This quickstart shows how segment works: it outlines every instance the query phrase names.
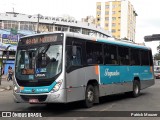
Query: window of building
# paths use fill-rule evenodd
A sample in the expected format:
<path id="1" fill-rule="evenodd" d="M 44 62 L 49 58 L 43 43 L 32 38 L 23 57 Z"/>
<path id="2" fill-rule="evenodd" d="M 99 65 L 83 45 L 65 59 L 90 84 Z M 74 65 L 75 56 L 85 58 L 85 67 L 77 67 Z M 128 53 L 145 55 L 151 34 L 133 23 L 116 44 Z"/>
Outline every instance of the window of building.
<path id="1" fill-rule="evenodd" d="M 26 30 L 35 31 L 36 29 L 36 23 L 28 22 L 21 21 L 20 24 L 20 30 Z"/>
<path id="2" fill-rule="evenodd" d="M 105 8 L 108 9 L 109 7 L 109 5 L 105 5 Z"/>
<path id="3" fill-rule="evenodd" d="M 2 29 L 2 21 L 0 21 L 0 29 Z"/>
<path id="4" fill-rule="evenodd" d="M 107 24 L 106 22 L 105 27 L 108 27 L 108 23 Z"/>
<path id="5" fill-rule="evenodd" d="M 90 34 L 90 30 L 86 29 L 82 29 L 82 34 L 90 35 L 88 34 Z M 98 25 L 100 25 L 99 23 Z"/>
<path id="6" fill-rule="evenodd" d="M 97 11 L 97 15 L 100 15 L 101 13 L 101 11 Z"/>
<path id="7" fill-rule="evenodd" d="M 116 25 L 116 23 L 112 23 L 112 27 L 115 27 Z"/>
<path id="8" fill-rule="evenodd" d="M 41 32 L 52 32 L 53 30 L 53 26 L 48 24 L 39 24 L 39 29 L 37 29 Z"/>
<path id="9" fill-rule="evenodd" d="M 97 5 L 97 9 L 101 10 L 101 6 L 99 5 Z"/>
<path id="10" fill-rule="evenodd" d="M 112 5 L 112 8 L 116 8 L 116 5 Z"/>
<path id="11" fill-rule="evenodd" d="M 115 33 L 117 31 L 114 29 L 112 29 L 112 33 Z"/>
<path id="12" fill-rule="evenodd" d="M 116 20 L 116 17 L 112 17 L 112 20 Z"/>
<path id="13" fill-rule="evenodd" d="M 105 17 L 105 20 L 108 21 L 109 19 L 109 17 Z"/>
<path id="14" fill-rule="evenodd" d="M 75 32 L 80 33 L 80 28 L 76 27 L 70 27 L 70 32 Z"/>
<path id="15" fill-rule="evenodd" d="M 63 25 L 62 30 L 63 31 L 68 31 L 68 27 L 64 27 Z"/>
<path id="16" fill-rule="evenodd" d="M 9 29 L 13 28 L 14 29 L 18 29 L 18 22 L 16 21 L 3 21 L 4 25 L 4 29 Z"/>
<path id="17" fill-rule="evenodd" d="M 105 15 L 109 15 L 109 11 L 105 11 Z"/>
<path id="18" fill-rule="evenodd" d="M 112 14 L 116 14 L 116 12 L 114 11 L 112 11 Z"/>

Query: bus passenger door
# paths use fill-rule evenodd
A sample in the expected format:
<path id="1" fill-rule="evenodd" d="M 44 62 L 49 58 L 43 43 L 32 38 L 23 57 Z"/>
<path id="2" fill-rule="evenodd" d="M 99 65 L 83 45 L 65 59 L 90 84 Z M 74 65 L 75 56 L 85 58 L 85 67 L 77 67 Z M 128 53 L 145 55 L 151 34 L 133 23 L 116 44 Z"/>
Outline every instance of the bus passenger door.
<path id="1" fill-rule="evenodd" d="M 82 54 L 83 50 L 82 52 L 82 48 L 83 47 L 79 46 L 73 45 L 75 46 L 67 46 L 66 61 L 66 84 L 67 90 L 66 88 L 67 96 L 67 102 L 69 102 L 76 101 L 84 99 L 84 87 L 85 75 L 85 71 L 82 64 L 83 60 L 81 59 L 83 59 Z"/>

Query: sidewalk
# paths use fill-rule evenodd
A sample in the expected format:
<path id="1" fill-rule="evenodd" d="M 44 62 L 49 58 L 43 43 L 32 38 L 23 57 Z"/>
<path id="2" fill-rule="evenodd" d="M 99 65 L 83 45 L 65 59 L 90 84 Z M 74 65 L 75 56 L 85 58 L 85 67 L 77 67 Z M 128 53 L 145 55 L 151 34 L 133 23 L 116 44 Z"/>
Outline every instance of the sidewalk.
<path id="1" fill-rule="evenodd" d="M 3 75 L 1 79 L 0 92 L 2 92 L 8 90 L 12 90 L 13 86 L 12 88 L 13 85 L 13 82 L 11 81 L 8 82 L 6 78 L 8 77 L 5 75 Z"/>

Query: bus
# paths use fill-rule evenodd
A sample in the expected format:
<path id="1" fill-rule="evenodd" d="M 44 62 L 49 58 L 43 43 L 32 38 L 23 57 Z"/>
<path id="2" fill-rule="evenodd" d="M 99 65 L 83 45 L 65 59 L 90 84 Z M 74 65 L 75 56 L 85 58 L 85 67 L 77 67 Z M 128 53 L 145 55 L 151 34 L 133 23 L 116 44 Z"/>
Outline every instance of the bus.
<path id="1" fill-rule="evenodd" d="M 43 103 L 47 104 L 52 103 L 66 103 L 78 101 L 83 101 L 85 107 L 92 107 L 95 103 L 99 103 L 99 98 L 103 96 L 114 94 L 123 93 L 128 93 L 134 97 L 139 96 L 141 90 L 150 86 L 154 85 L 155 81 L 154 80 L 152 53 L 151 49 L 148 47 L 116 40 L 108 40 L 105 38 L 96 38 L 77 33 L 67 32 L 54 32 L 52 33 L 43 33 L 22 37 L 19 41 L 17 48 L 15 63 L 15 79 L 13 82 L 14 85 L 13 94 L 15 102 L 23 102 L 35 104 L 39 103 Z"/>

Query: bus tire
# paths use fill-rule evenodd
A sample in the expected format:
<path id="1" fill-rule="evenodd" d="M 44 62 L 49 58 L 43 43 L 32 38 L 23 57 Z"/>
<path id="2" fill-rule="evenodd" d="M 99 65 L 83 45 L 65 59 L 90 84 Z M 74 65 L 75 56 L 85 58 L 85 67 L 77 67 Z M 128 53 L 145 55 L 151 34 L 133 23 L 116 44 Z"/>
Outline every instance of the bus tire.
<path id="1" fill-rule="evenodd" d="M 138 97 L 140 94 L 140 82 L 138 80 L 134 80 L 133 85 L 132 97 Z"/>
<path id="2" fill-rule="evenodd" d="M 93 86 L 92 85 L 88 85 L 86 88 L 85 97 L 84 106 L 87 108 L 89 108 L 93 106 L 95 99 L 95 90 Z"/>

